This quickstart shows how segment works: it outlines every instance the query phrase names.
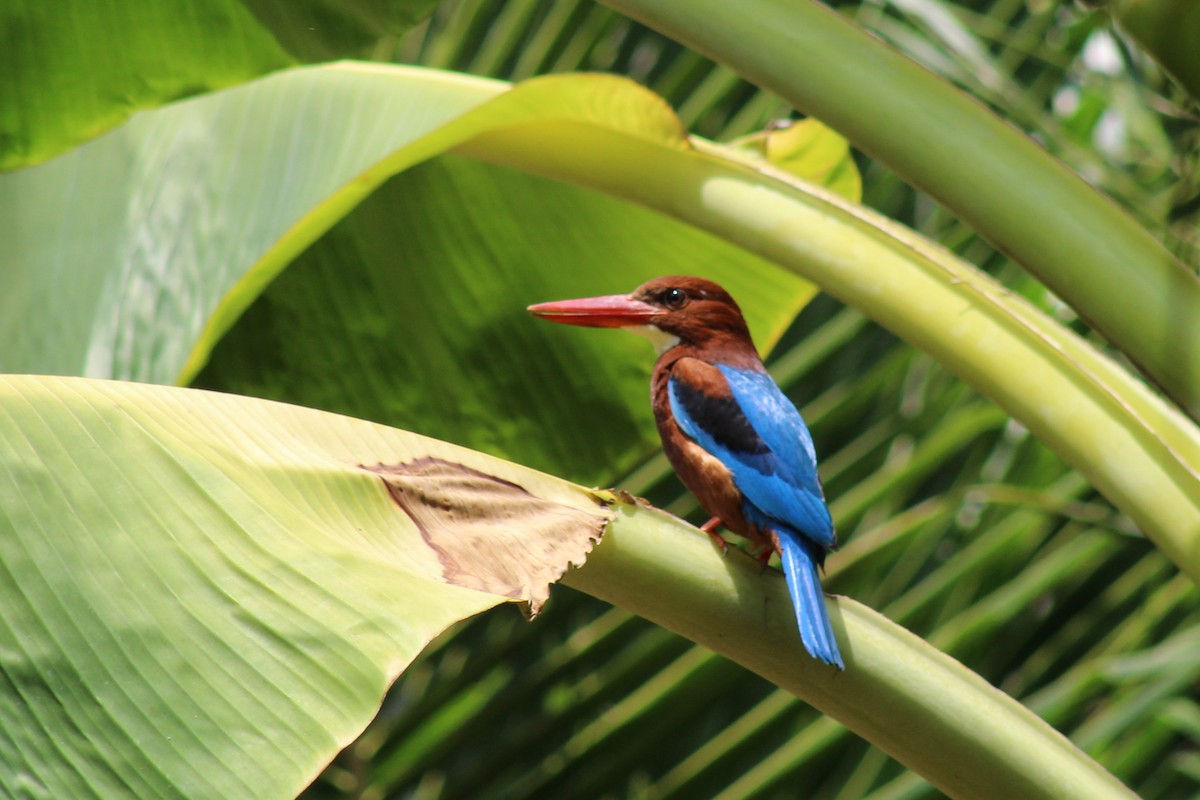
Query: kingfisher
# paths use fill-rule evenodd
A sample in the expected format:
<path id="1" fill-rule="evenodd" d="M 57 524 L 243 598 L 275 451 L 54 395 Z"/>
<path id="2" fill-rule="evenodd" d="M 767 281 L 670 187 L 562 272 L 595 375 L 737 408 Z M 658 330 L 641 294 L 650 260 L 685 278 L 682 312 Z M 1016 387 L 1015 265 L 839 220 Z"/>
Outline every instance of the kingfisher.
<path id="1" fill-rule="evenodd" d="M 716 531 L 721 524 L 758 547 L 760 562 L 765 565 L 773 552 L 778 552 L 805 649 L 814 659 L 844 670 L 844 664 L 830 623 L 818 574 L 828 551 L 836 549 L 836 536 L 817 471 L 812 438 L 799 412 L 768 374 L 754 345 L 739 306 L 724 289 L 712 281 L 692 276 L 671 276 L 652 279 L 629 294 L 541 303 L 527 309 L 538 318 L 571 325 L 626 329 L 650 339 L 658 353 L 651 380 L 651 403 L 665 454 L 683 484 L 713 518 L 701 527 L 725 548 L 726 544 Z"/>

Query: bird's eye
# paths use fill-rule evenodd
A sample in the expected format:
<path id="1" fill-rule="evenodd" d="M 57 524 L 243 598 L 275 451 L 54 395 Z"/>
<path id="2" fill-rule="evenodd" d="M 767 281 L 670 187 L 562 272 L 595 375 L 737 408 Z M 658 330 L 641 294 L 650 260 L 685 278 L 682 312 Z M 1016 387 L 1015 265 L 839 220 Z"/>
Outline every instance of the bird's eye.
<path id="1" fill-rule="evenodd" d="M 670 309 L 677 309 L 683 306 L 688 299 L 686 294 L 682 289 L 676 288 L 669 288 L 663 292 L 660 298 L 661 303 L 666 307 Z"/>

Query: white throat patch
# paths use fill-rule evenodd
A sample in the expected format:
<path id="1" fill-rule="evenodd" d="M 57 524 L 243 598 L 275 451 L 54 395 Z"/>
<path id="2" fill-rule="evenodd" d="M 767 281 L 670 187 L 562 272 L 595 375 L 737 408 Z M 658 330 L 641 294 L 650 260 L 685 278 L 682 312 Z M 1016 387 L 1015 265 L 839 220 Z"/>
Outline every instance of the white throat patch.
<path id="1" fill-rule="evenodd" d="M 659 356 L 680 343 L 680 338 L 663 331 L 655 325 L 647 325 L 643 326 L 632 326 L 625 329 L 650 341 Z"/>

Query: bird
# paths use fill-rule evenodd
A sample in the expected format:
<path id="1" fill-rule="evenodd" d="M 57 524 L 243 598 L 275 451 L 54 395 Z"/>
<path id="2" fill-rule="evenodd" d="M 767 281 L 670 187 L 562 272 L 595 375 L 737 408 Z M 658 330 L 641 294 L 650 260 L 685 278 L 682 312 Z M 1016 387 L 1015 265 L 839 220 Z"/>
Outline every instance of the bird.
<path id="1" fill-rule="evenodd" d="M 743 315 L 735 300 L 716 282 L 693 276 L 665 276 L 648 281 L 630 293 L 529 305 L 528 311 L 540 319 L 577 326 L 626 329 L 649 339 L 659 353 L 651 377 L 651 403 L 664 452 L 681 481 L 713 518 L 701 528 L 726 547 L 716 530 L 721 524 L 758 547 L 760 563 L 765 565 L 773 552 L 778 552 L 805 650 L 815 659 L 843 671 L 844 662 L 829 620 L 819 573 L 828 552 L 837 548 L 836 534 L 817 470 L 817 460 L 811 435 L 798 410 L 769 375 L 755 347 Z"/>

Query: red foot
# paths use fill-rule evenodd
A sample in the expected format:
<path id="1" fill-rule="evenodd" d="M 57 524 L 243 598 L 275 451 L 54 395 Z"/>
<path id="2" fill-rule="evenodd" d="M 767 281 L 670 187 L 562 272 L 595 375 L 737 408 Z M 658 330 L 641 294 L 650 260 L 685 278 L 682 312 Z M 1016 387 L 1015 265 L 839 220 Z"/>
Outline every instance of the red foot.
<path id="1" fill-rule="evenodd" d="M 771 557 L 775 551 L 774 547 L 765 544 L 755 555 L 755 559 L 759 562 L 761 570 L 765 570 L 767 567 Z"/>
<path id="2" fill-rule="evenodd" d="M 760 572 L 765 571 L 772 555 L 779 550 L 779 544 L 777 534 L 772 531 L 767 531 L 766 541 L 759 547 L 754 556 L 760 565 Z"/>
<path id="3" fill-rule="evenodd" d="M 718 545 L 721 549 L 723 555 L 727 555 L 728 551 L 728 542 L 716 531 L 722 524 L 720 518 L 714 516 L 701 526 L 700 530 L 709 535 Z"/>

